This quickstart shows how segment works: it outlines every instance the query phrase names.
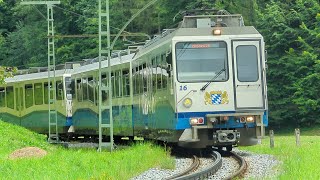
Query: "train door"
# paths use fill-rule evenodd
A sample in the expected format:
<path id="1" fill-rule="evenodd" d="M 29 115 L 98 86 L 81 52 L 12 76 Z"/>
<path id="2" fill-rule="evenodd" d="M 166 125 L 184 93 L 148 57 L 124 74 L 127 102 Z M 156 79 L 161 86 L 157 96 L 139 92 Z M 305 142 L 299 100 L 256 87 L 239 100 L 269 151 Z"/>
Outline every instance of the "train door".
<path id="1" fill-rule="evenodd" d="M 263 93 L 264 94 L 263 90 L 263 86 L 261 53 L 261 46 L 259 40 L 250 40 L 244 41 L 238 40 L 232 42 L 233 53 L 234 75 L 235 102 L 236 109 L 264 109 Z"/>

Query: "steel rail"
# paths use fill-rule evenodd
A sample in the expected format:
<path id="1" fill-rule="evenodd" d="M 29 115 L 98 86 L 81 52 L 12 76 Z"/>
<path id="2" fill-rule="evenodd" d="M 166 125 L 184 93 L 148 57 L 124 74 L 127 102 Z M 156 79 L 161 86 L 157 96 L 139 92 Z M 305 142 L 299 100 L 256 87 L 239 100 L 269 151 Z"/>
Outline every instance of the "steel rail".
<path id="1" fill-rule="evenodd" d="M 247 166 L 246 161 L 240 156 L 233 152 L 229 152 L 233 158 L 237 161 L 238 161 L 238 162 L 240 166 L 238 170 L 226 178 L 224 179 L 226 180 L 230 180 L 238 177 L 240 178 L 246 170 Z"/>
<path id="2" fill-rule="evenodd" d="M 221 168 L 222 164 L 222 159 L 221 154 L 215 151 L 214 151 L 212 155 L 214 160 L 214 162 L 208 167 L 198 172 L 189 174 L 187 174 L 191 172 L 195 169 L 191 170 L 188 170 L 191 168 L 189 168 L 183 172 L 167 178 L 166 179 L 184 180 L 191 179 L 202 179 L 206 178 L 215 173 Z M 199 163 L 200 165 L 200 160 Z"/>

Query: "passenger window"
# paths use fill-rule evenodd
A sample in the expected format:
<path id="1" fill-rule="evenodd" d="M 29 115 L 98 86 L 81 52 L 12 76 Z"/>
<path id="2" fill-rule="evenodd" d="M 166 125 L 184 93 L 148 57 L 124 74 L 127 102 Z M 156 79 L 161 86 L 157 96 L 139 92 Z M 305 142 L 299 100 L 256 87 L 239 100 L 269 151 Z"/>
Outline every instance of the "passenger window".
<path id="1" fill-rule="evenodd" d="M 115 74 L 113 71 L 111 74 L 112 91 L 112 96 L 113 98 L 116 97 L 116 93 L 115 82 Z"/>
<path id="2" fill-rule="evenodd" d="M 33 86 L 32 84 L 28 84 L 26 85 L 25 86 L 25 104 L 26 108 L 28 108 L 32 106 L 33 106 Z"/>
<path id="3" fill-rule="evenodd" d="M 152 74 L 152 88 L 154 92 L 156 91 L 157 87 L 157 69 L 156 58 L 153 58 L 152 61 L 152 66 L 151 70 Z"/>
<path id="4" fill-rule="evenodd" d="M 77 95 L 77 98 L 78 102 L 82 102 L 83 98 L 82 84 L 81 79 L 77 79 L 76 81 L 77 85 L 76 83 L 77 87 L 77 93 L 76 91 Z"/>
<path id="5" fill-rule="evenodd" d="M 162 88 L 167 88 L 167 82 L 168 76 L 167 67 L 166 56 L 164 53 L 162 56 L 161 66 L 162 68 Z"/>
<path id="6" fill-rule="evenodd" d="M 123 70 L 123 95 L 125 96 L 129 96 L 130 94 L 130 81 L 129 74 L 129 70 Z"/>
<path id="7" fill-rule="evenodd" d="M 43 103 L 43 84 L 41 83 L 38 83 L 34 84 L 35 102 L 35 105 L 42 105 Z"/>
<path id="8" fill-rule="evenodd" d="M 122 89 L 121 76 L 121 74 L 122 76 L 121 71 L 118 71 L 114 74 L 116 74 L 115 79 L 116 77 L 115 82 L 115 87 L 116 97 L 120 97 L 122 96 L 121 89 Z"/>
<path id="9" fill-rule="evenodd" d="M 102 87 L 108 87 L 108 78 L 107 74 L 102 74 L 101 77 Z M 106 101 L 108 96 L 107 92 L 106 91 L 102 91 L 102 102 Z"/>
<path id="10" fill-rule="evenodd" d="M 56 83 L 56 87 L 57 89 L 56 94 L 57 100 L 62 100 L 63 98 L 63 93 L 64 95 L 63 90 L 63 83 L 61 81 L 57 81 Z"/>
<path id="11" fill-rule="evenodd" d="M 258 68 L 258 59 L 257 50 L 256 46 L 252 45 L 241 45 L 236 48 L 237 72 L 238 80 L 241 82 L 255 82 L 257 81 L 259 77 Z"/>
<path id="12" fill-rule="evenodd" d="M 88 79 L 85 77 L 82 78 L 82 83 L 83 97 L 83 101 L 88 100 Z"/>
<path id="13" fill-rule="evenodd" d="M 158 55 L 156 60 L 157 64 L 157 68 L 156 70 L 157 74 L 157 78 L 156 76 L 157 80 L 157 89 L 161 89 L 162 87 L 162 68 L 161 63 L 162 65 L 161 61 L 161 57 L 159 56 Z"/>
<path id="14" fill-rule="evenodd" d="M 14 109 L 14 94 L 13 87 L 11 86 L 7 87 L 6 88 L 6 97 L 7 107 L 13 109 Z"/>
<path id="15" fill-rule="evenodd" d="M 5 88 L 4 87 L 0 87 L 0 107 L 5 107 Z"/>
<path id="16" fill-rule="evenodd" d="M 16 104 L 16 110 L 22 110 L 24 109 L 24 105 L 23 101 L 24 103 L 23 93 L 23 89 L 22 87 L 20 88 L 15 88 L 15 92 Z"/>
<path id="17" fill-rule="evenodd" d="M 48 97 L 49 99 L 48 94 L 48 84 L 46 81 L 44 84 L 44 103 L 47 104 L 48 104 Z M 51 91 L 50 94 L 50 98 L 53 99 L 53 91 Z M 52 85 L 52 83 L 49 84 Z"/>
<path id="18" fill-rule="evenodd" d="M 138 70 L 136 66 L 134 69 L 133 67 L 133 73 L 132 71 L 133 75 L 133 93 L 134 95 L 138 94 L 138 86 L 137 82 L 138 84 L 137 80 L 138 74 Z"/>
<path id="19" fill-rule="evenodd" d="M 89 77 L 88 80 L 88 92 L 89 98 L 88 96 L 90 102 L 94 103 L 94 87 L 95 89 L 94 85 L 94 81 L 93 77 Z"/>

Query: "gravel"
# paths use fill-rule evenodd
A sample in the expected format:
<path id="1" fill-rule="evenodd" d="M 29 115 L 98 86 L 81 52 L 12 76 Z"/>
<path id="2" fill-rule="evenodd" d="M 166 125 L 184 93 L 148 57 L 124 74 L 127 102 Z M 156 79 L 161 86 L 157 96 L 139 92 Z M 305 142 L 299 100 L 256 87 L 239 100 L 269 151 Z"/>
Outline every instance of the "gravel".
<path id="1" fill-rule="evenodd" d="M 277 178 L 275 177 L 281 173 L 276 167 L 282 163 L 277 160 L 274 156 L 265 154 L 257 154 L 247 151 L 238 150 L 236 147 L 232 150 L 241 156 L 244 157 L 247 163 L 247 169 L 244 175 L 244 179 L 266 179 L 264 178 L 272 179 Z M 165 178 L 173 175 L 186 169 L 190 166 L 192 162 L 192 158 L 176 158 L 176 169 L 172 170 L 169 170 L 154 168 L 148 170 L 138 176 L 131 179 L 131 180 L 160 179 L 165 179 Z M 222 166 L 220 170 L 213 176 L 212 176 L 207 179 L 213 180 L 224 179 L 230 175 L 234 172 L 238 170 L 239 166 L 236 160 L 232 158 L 228 157 L 223 157 L 222 162 Z M 204 158 L 200 158 L 201 164 L 200 169 L 205 167 L 212 163 L 212 159 Z"/>

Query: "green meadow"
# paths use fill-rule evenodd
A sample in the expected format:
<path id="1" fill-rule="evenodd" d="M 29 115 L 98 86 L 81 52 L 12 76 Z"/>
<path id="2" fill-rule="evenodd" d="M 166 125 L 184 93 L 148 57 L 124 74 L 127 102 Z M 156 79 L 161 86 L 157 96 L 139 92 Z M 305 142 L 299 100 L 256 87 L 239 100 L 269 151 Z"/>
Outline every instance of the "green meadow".
<path id="1" fill-rule="evenodd" d="M 294 134 L 294 130 L 289 131 L 283 132 L 279 134 L 275 133 L 274 140 L 275 144 L 274 148 L 270 149 L 270 138 L 268 137 L 262 140 L 262 144 L 260 145 L 245 147 L 240 147 L 241 150 L 246 150 L 251 151 L 257 153 L 270 154 L 275 156 L 278 160 L 282 161 L 282 164 L 275 167 L 280 172 L 276 179 L 287 179 L 294 180 L 298 179 L 305 180 L 316 180 L 320 179 L 320 136 L 316 136 L 320 134 L 320 128 L 311 128 L 307 129 L 302 129 L 301 132 L 300 142 L 300 146 L 296 146 L 296 139 Z"/>
<path id="2" fill-rule="evenodd" d="M 170 156 L 170 152 L 164 150 L 164 148 L 147 143 L 138 143 L 126 149 L 113 151 L 112 153 L 106 151 L 100 153 L 93 149 L 67 149 L 57 146 L 51 145 L 46 142 L 46 136 L 34 133 L 24 128 L 20 127 L 0 121 L 0 134 L 1 138 L 0 153 L 0 179 L 128 179 L 137 175 L 150 168 L 155 167 L 170 169 L 174 168 L 176 162 Z M 24 158 L 12 160 L 8 158 L 9 154 L 18 149 L 29 146 L 41 148 L 47 151 L 47 155 L 41 158 Z"/>

